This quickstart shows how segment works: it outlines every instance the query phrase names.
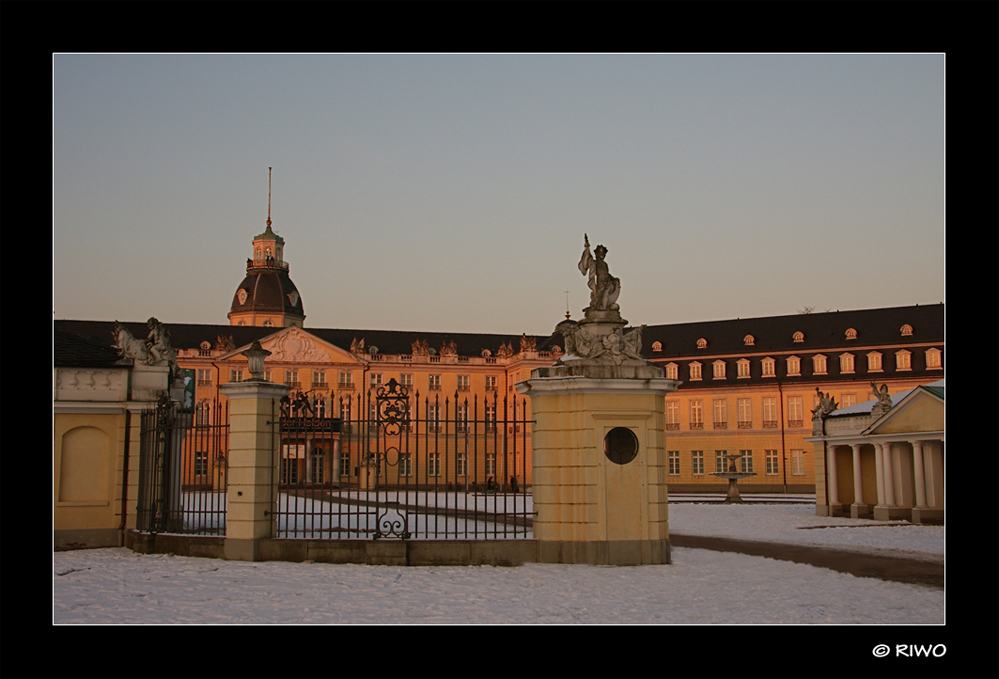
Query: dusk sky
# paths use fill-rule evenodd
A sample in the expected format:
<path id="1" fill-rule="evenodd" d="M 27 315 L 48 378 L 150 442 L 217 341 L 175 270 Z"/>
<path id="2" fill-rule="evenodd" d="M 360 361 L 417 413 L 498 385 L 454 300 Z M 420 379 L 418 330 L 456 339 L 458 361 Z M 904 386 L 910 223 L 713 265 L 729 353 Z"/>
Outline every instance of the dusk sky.
<path id="1" fill-rule="evenodd" d="M 577 321 L 589 300 L 585 279 L 577 269 L 584 236 L 607 247 L 610 272 L 621 279 L 620 312 L 631 324 L 657 324 L 792 314 L 811 306 L 816 312 L 945 302 L 945 59 L 943 54 L 789 54 L 257 55 L 56 54 L 53 58 L 53 304 L 54 318 L 224 324 L 254 237 L 266 228 L 269 166 L 273 168 L 271 218 L 305 307 L 305 326 L 548 335 L 568 310 Z"/>

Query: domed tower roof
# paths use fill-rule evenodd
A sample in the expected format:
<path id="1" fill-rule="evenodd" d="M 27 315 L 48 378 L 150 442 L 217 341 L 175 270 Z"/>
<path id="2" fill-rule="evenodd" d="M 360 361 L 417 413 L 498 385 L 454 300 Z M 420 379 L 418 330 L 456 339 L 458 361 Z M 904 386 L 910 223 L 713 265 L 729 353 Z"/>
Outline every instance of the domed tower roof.
<path id="1" fill-rule="evenodd" d="M 270 190 L 269 186 L 268 215 L 265 231 L 253 239 L 253 257 L 247 259 L 246 276 L 236 290 L 228 316 L 231 325 L 287 327 L 293 325 L 302 327 L 305 317 L 301 296 L 289 275 L 289 264 L 283 260 L 284 239 L 272 231 L 270 215 Z"/>

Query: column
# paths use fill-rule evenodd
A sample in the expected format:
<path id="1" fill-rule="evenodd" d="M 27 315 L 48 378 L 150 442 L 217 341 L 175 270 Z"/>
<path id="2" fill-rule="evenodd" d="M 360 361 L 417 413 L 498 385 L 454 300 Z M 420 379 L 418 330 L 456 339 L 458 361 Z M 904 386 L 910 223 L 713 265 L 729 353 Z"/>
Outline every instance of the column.
<path id="1" fill-rule="evenodd" d="M 885 494 L 883 448 L 882 444 L 874 442 L 876 475 L 877 499 L 877 506 L 881 507 L 885 505 Z"/>
<path id="2" fill-rule="evenodd" d="M 227 519 L 224 555 L 225 559 L 255 561 L 260 560 L 260 541 L 272 536 L 272 515 L 276 499 L 273 494 L 278 471 L 276 465 L 280 458 L 275 452 L 279 443 L 279 431 L 277 421 L 280 416 L 280 398 L 290 392 L 289 386 L 251 380 L 221 385 L 221 392 L 230 399 L 230 439 Z"/>
<path id="3" fill-rule="evenodd" d="M 851 517 L 858 518 L 867 513 L 864 510 L 866 506 L 863 501 L 863 489 L 860 451 L 862 444 L 858 443 L 851 444 L 852 451 L 853 473 L 854 501 L 851 507 Z"/>
<path id="4" fill-rule="evenodd" d="M 885 478 L 885 505 L 890 508 L 895 508 L 894 486 L 892 452 L 890 441 L 882 444 L 883 451 Z"/>
<path id="5" fill-rule="evenodd" d="M 829 447 L 826 453 L 827 483 L 827 503 L 830 508 L 830 515 L 832 515 L 832 507 L 840 505 L 838 493 L 838 484 L 836 458 L 836 446 Z"/>
<path id="6" fill-rule="evenodd" d="M 914 478 L 916 499 L 915 507 L 923 508 L 927 507 L 925 479 L 922 448 L 922 441 L 915 440 L 910 442 L 913 448 Z"/>

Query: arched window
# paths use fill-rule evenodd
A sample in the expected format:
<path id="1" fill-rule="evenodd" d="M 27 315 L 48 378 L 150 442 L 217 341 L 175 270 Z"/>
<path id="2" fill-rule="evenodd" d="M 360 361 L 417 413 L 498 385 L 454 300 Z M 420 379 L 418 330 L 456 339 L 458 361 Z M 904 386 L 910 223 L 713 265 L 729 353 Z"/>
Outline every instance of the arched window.
<path id="1" fill-rule="evenodd" d="M 857 332 L 854 328 L 850 328 L 846 330 L 845 337 L 848 340 L 853 340 L 857 339 Z"/>
<path id="2" fill-rule="evenodd" d="M 705 338 L 701 338 L 697 340 L 697 347 L 698 349 L 702 349 L 706 348 L 707 344 L 707 340 Z"/>
<path id="3" fill-rule="evenodd" d="M 911 325 L 905 323 L 900 329 L 901 336 L 911 336 L 913 333 L 913 329 Z"/>
<path id="4" fill-rule="evenodd" d="M 804 335 L 802 332 L 798 331 L 793 334 L 793 342 L 797 343 L 805 341 L 804 340 Z"/>
<path id="5" fill-rule="evenodd" d="M 652 350 L 655 352 L 661 352 L 663 347 L 662 342 L 658 341 L 654 341 L 652 345 Z"/>

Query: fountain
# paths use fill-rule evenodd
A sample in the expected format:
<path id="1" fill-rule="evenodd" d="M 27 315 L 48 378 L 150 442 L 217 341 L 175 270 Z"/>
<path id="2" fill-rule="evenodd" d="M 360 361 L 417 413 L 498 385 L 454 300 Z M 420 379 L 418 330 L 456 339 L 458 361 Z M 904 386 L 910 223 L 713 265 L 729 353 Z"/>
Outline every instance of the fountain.
<path id="1" fill-rule="evenodd" d="M 722 472 L 711 472 L 711 474 L 721 478 L 728 479 L 729 483 L 727 495 L 724 503 L 728 504 L 733 503 L 742 503 L 743 501 L 738 490 L 737 481 L 740 479 L 756 475 L 756 472 L 737 472 L 736 461 L 742 457 L 742 454 L 737 453 L 724 455 L 729 461 L 729 467 L 728 471 Z"/>

